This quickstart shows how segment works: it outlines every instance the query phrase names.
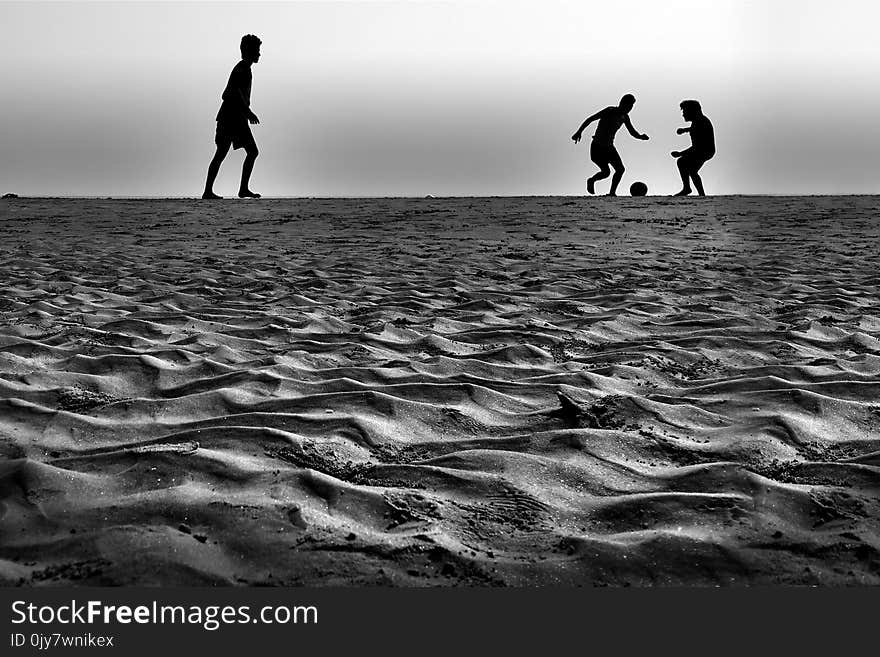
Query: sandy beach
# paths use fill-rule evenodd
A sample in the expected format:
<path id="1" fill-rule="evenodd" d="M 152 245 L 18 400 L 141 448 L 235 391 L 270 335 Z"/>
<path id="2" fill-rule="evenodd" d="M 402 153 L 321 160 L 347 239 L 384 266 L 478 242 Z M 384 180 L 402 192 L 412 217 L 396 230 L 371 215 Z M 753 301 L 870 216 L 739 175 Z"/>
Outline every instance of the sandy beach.
<path id="1" fill-rule="evenodd" d="M 9 199 L 0 205 L 0 585 L 401 585 L 406 586 L 880 584 L 880 197 L 560 198 L 480 199 L 283 199 L 250 201 Z"/>

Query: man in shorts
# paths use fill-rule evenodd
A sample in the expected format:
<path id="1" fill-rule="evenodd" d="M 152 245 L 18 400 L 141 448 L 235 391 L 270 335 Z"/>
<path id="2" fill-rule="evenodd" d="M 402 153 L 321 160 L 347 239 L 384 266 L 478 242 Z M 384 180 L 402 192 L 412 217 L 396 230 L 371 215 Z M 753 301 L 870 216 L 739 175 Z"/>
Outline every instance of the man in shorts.
<path id="1" fill-rule="evenodd" d="M 229 150 L 230 146 L 234 149 L 245 148 L 246 156 L 243 164 L 240 188 L 238 194 L 239 198 L 257 198 L 261 196 L 249 190 L 249 181 L 254 163 L 259 153 L 249 124 L 259 124 L 259 119 L 250 109 L 250 100 L 252 77 L 251 66 L 259 61 L 261 40 L 255 36 L 249 34 L 242 37 L 240 47 L 242 60 L 234 66 L 222 96 L 222 103 L 216 118 L 217 123 L 215 141 L 217 149 L 208 169 L 203 199 L 218 199 L 223 198 L 213 193 L 213 185 L 221 165 Z"/>
<path id="2" fill-rule="evenodd" d="M 619 154 L 614 145 L 614 137 L 621 126 L 625 125 L 630 134 L 637 139 L 645 140 L 649 139 L 648 135 L 637 132 L 630 121 L 629 114 L 635 103 L 634 95 L 627 94 L 622 97 L 618 106 L 609 106 L 586 119 L 571 138 L 576 144 L 580 141 L 582 133 L 591 122 L 598 120 L 598 124 L 591 143 L 590 154 L 591 159 L 601 170 L 587 180 L 587 189 L 590 194 L 595 194 L 595 183 L 609 176 L 610 172 L 609 164 L 614 169 L 609 196 L 616 196 L 616 191 L 625 169 Z"/>
<path id="3" fill-rule="evenodd" d="M 678 196 L 685 196 L 691 194 L 690 180 L 692 180 L 700 196 L 705 196 L 701 178 L 698 173 L 700 168 L 715 155 L 715 147 L 714 130 L 711 122 L 702 112 L 700 103 L 695 100 L 686 100 L 681 102 L 680 106 L 684 120 L 691 122 L 691 126 L 677 129 L 677 134 L 690 133 L 692 143 L 691 147 L 683 151 L 674 151 L 670 154 L 678 160 L 677 164 L 683 184 L 683 189 L 674 195 Z"/>

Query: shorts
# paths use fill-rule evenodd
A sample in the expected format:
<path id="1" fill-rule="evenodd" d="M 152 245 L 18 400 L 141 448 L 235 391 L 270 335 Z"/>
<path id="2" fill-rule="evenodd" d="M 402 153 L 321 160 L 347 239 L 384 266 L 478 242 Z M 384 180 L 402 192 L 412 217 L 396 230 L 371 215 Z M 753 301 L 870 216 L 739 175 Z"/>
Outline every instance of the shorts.
<path id="1" fill-rule="evenodd" d="M 217 124 L 215 138 L 215 145 L 221 146 L 227 143 L 231 143 L 233 149 L 238 149 L 243 148 L 247 149 L 251 146 L 256 147 L 255 140 L 251 131 L 249 123 L 246 117 L 237 117 L 233 119 L 228 118 L 218 119 Z"/>
<path id="2" fill-rule="evenodd" d="M 714 156 L 714 153 L 700 153 L 690 152 L 679 157 L 679 166 L 683 167 L 688 170 L 697 171 L 710 159 Z"/>
<path id="3" fill-rule="evenodd" d="M 591 143 L 590 152 L 591 160 L 603 169 L 607 168 L 610 163 L 616 170 L 623 167 L 619 153 L 613 143 L 604 142 L 593 139 Z"/>

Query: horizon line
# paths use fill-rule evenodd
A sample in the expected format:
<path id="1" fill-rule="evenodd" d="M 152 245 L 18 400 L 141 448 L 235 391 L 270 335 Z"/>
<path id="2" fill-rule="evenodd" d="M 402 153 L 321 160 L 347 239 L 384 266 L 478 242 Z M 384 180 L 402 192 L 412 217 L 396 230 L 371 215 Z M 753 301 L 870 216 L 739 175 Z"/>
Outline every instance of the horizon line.
<path id="1" fill-rule="evenodd" d="M 677 197 L 673 194 L 659 195 L 634 196 L 623 194 L 613 197 L 605 195 L 563 194 L 504 194 L 426 195 L 264 195 L 257 199 L 242 198 L 232 195 L 218 200 L 242 201 L 281 200 L 328 200 L 381 199 L 433 200 L 446 199 L 549 198 L 578 198 L 591 199 L 614 198 L 700 198 L 697 194 L 686 197 Z M 190 200 L 209 201 L 197 195 L 96 195 L 17 195 L 13 197 L 0 197 L 3 201 L 28 200 L 53 200 L 57 199 L 72 200 Z M 880 192 L 863 192 L 861 193 L 823 193 L 809 194 L 787 193 L 754 193 L 708 194 L 704 198 L 762 197 L 797 198 L 848 197 L 871 197 L 880 195 Z"/>

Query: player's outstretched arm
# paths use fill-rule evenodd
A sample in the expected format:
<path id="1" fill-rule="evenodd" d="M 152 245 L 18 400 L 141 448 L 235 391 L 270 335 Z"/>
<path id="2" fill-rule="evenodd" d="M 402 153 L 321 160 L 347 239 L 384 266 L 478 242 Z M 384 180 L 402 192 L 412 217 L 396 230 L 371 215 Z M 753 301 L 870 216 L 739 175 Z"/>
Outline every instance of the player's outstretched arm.
<path id="1" fill-rule="evenodd" d="M 252 124 L 259 124 L 259 120 L 257 116 L 251 111 L 249 104 L 245 97 L 244 92 L 240 89 L 238 89 L 237 100 L 238 100 L 243 111 L 248 120 Z"/>
<path id="2" fill-rule="evenodd" d="M 631 122 L 628 116 L 624 118 L 624 124 L 629 132 L 634 138 L 642 140 L 647 140 L 649 139 L 648 135 L 640 133 L 636 131 Z"/>
<path id="3" fill-rule="evenodd" d="M 580 140 L 583 132 L 587 127 L 591 123 L 596 120 L 600 118 L 604 109 L 587 118 L 578 129 L 572 136 L 571 139 L 577 144 Z"/>
<path id="4" fill-rule="evenodd" d="M 681 127 L 683 128 L 678 128 L 676 132 L 679 135 L 684 134 L 691 131 L 691 127 Z"/>

